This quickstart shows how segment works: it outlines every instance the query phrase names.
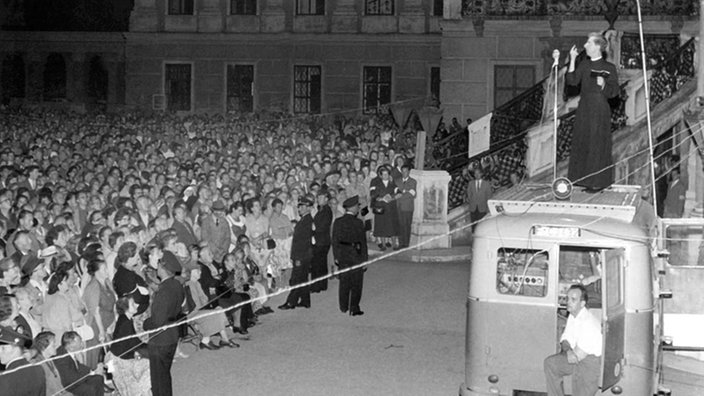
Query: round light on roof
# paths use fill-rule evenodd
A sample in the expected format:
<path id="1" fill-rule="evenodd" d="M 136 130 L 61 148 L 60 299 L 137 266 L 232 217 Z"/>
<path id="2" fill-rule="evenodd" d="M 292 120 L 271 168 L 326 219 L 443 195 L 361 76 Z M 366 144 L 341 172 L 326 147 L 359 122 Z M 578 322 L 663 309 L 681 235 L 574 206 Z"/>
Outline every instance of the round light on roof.
<path id="1" fill-rule="evenodd" d="M 565 200 L 570 198 L 573 188 L 572 183 L 565 177 L 561 177 L 554 180 L 552 184 L 552 191 L 555 198 L 559 200 Z"/>

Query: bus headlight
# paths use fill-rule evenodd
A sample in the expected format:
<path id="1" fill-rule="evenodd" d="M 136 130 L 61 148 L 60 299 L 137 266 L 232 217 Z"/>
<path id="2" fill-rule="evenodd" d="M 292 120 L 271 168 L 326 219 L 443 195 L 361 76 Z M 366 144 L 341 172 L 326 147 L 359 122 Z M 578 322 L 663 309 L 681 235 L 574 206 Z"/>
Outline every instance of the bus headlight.
<path id="1" fill-rule="evenodd" d="M 622 394 L 623 390 L 619 385 L 616 385 L 611 388 L 612 393 L 617 395 Z"/>
<path id="2" fill-rule="evenodd" d="M 488 381 L 493 384 L 497 383 L 499 380 L 498 376 L 494 374 L 488 376 Z"/>

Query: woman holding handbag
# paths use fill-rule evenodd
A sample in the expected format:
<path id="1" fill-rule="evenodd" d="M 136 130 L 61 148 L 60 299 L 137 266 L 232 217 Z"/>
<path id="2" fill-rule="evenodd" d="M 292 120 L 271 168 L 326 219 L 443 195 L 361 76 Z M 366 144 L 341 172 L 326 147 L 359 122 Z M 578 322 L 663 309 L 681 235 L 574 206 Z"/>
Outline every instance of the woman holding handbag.
<path id="1" fill-rule="evenodd" d="M 371 181 L 370 188 L 370 198 L 374 215 L 374 235 L 377 239 L 379 249 L 383 251 L 392 246 L 393 238 L 398 235 L 396 205 L 394 201 L 395 197 L 398 192 L 398 188 L 390 176 L 390 172 L 387 166 L 383 165 L 377 169 L 378 177 Z"/>

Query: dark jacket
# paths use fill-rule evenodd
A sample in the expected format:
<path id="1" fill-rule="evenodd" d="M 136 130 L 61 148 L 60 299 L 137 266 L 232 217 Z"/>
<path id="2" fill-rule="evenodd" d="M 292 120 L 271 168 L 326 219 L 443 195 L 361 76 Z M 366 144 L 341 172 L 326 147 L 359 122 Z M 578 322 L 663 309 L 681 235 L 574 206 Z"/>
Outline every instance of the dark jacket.
<path id="1" fill-rule="evenodd" d="M 102 377 L 95 375 L 90 375 L 90 368 L 82 363 L 76 361 L 69 355 L 64 347 L 57 348 L 58 359 L 54 361 L 55 366 L 59 373 L 62 385 L 70 392 L 75 395 L 87 396 L 92 395 L 102 395 L 103 388 Z"/>
<path id="2" fill-rule="evenodd" d="M 368 254 L 364 223 L 359 218 L 347 212 L 345 215 L 335 221 L 333 227 L 332 240 L 332 244 L 334 256 L 340 267 L 344 268 L 364 262 L 368 260 Z"/>
<path id="3" fill-rule="evenodd" d="M 172 276 L 162 282 L 154 296 L 151 308 L 151 316 L 144 323 L 144 330 L 151 330 L 174 323 L 181 318 L 182 308 L 185 298 L 185 292 L 180 282 Z M 178 342 L 179 334 L 179 330 L 176 325 L 161 332 L 152 334 L 149 343 L 162 346 L 173 345 Z"/>
<path id="4" fill-rule="evenodd" d="M 331 228 L 333 217 L 332 210 L 329 205 L 324 205 L 316 214 L 313 219 L 313 222 L 315 226 L 314 234 L 316 246 L 330 246 L 331 242 Z"/>
<path id="5" fill-rule="evenodd" d="M 309 213 L 301 218 L 294 228 L 291 247 L 291 258 L 294 262 L 298 260 L 302 262 L 309 262 L 312 258 L 312 242 L 311 238 L 313 234 L 312 228 L 313 220 Z"/>
<path id="6" fill-rule="evenodd" d="M 46 393 L 46 381 L 43 369 L 39 366 L 34 366 L 21 369 L 13 373 L 0 375 L 0 394 L 10 391 L 10 394 L 20 396 L 44 396 Z M 5 370 L 10 370 L 30 364 L 23 358 L 10 362 Z"/>

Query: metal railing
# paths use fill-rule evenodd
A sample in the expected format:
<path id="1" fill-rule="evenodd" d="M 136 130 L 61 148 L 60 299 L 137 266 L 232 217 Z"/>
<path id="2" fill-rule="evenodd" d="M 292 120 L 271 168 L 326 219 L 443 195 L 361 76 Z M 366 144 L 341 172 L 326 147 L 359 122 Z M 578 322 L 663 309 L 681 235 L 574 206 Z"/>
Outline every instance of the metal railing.
<path id="1" fill-rule="evenodd" d="M 459 155 L 457 160 L 445 163 L 446 167 L 441 168 L 448 171 L 452 177 L 449 187 L 448 196 L 450 210 L 463 204 L 467 184 L 470 179 L 466 171 L 468 162 L 476 161 L 484 165 L 488 165 L 492 172 L 487 177 L 491 178 L 497 188 L 509 184 L 509 175 L 523 167 L 526 149 L 525 136 L 528 129 L 540 119 L 544 92 L 544 80 L 494 111 L 495 122 L 492 118 L 491 139 L 490 151 L 471 158 Z M 668 58 L 652 69 L 652 75 L 650 79 L 650 102 L 651 108 L 673 95 L 687 82 L 696 76 L 694 61 L 696 45 L 695 39 L 690 39 Z M 574 123 L 575 110 L 560 117 L 557 135 L 557 155 L 559 160 L 564 160 L 569 154 Z M 626 94 L 626 82 L 621 87 L 619 105 L 612 109 L 611 122 L 613 132 L 624 127 L 627 120 L 625 112 Z M 444 139 L 443 144 L 453 145 L 452 137 L 467 131 L 461 131 Z M 455 144 L 456 150 L 466 154 L 467 148 Z"/>
<path id="2" fill-rule="evenodd" d="M 555 15 L 566 16 L 596 16 L 605 14 L 609 8 L 606 0 L 567 0 L 563 1 L 551 0 L 462 0 L 462 12 L 464 16 L 530 17 L 551 16 Z M 642 2 L 642 14 L 658 16 L 694 16 L 699 14 L 699 2 L 694 0 L 649 0 Z M 636 4 L 632 1 L 620 1 L 616 6 L 617 16 L 632 16 L 637 15 Z"/>

